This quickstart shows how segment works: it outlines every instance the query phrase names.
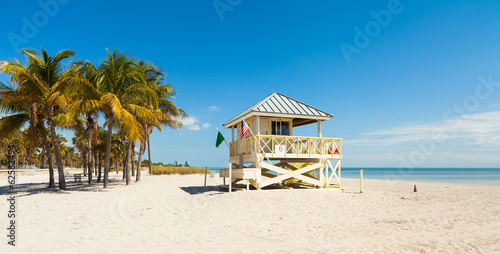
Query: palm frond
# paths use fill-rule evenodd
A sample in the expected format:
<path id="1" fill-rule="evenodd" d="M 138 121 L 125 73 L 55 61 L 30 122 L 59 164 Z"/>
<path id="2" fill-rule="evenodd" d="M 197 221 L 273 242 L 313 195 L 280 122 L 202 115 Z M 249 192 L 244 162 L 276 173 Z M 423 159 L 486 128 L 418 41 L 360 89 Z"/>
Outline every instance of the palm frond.
<path id="1" fill-rule="evenodd" d="M 3 138 L 8 136 L 15 131 L 20 130 L 30 119 L 30 114 L 28 113 L 23 113 L 19 114 L 15 114 L 7 116 L 0 118 L 0 138 Z"/>
<path id="2" fill-rule="evenodd" d="M 0 81 L 0 92 L 7 91 L 11 91 L 16 90 L 13 87 L 3 83 L 3 82 Z"/>
<path id="3" fill-rule="evenodd" d="M 70 111 L 75 113 L 78 114 L 82 114 L 86 112 L 90 112 L 102 110 L 104 105 L 103 106 L 103 101 L 99 100 L 96 100 L 85 99 L 81 100 L 77 100 L 73 101 L 70 107 Z"/>
<path id="4" fill-rule="evenodd" d="M 132 140 L 137 140 L 141 139 L 144 134 L 139 121 L 129 112 L 125 109 L 122 109 L 120 120 L 121 124 L 122 122 L 122 127 L 128 138 Z"/>
<path id="5" fill-rule="evenodd" d="M 72 50 L 68 49 L 63 49 L 57 53 L 53 59 L 54 62 L 57 63 L 58 63 L 63 60 L 72 56 L 75 56 L 76 54 L 76 52 Z"/>
<path id="6" fill-rule="evenodd" d="M 121 117 L 121 114 L 123 110 L 122 106 L 120 101 L 115 94 L 111 93 L 105 93 L 101 98 L 101 99 L 110 109 L 113 114 L 114 117 L 119 118 Z"/>
<path id="7" fill-rule="evenodd" d="M 143 120 L 148 122 L 150 123 L 161 131 L 161 126 L 159 121 L 154 113 L 152 113 L 149 109 L 136 105 L 132 104 L 128 104 L 127 107 L 132 114 L 136 116 L 139 120 Z"/>

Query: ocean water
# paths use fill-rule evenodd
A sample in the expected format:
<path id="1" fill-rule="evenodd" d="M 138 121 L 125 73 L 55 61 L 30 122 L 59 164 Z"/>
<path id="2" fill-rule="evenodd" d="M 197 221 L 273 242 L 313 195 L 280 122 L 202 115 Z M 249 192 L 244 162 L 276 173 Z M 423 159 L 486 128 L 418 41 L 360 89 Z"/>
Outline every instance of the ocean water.
<path id="1" fill-rule="evenodd" d="M 361 169 L 363 169 L 363 179 L 383 179 L 419 181 L 442 182 L 467 183 L 482 184 L 491 184 L 500 185 L 500 168 L 416 168 L 410 169 L 388 168 L 365 168 L 343 167 L 341 171 L 341 178 L 359 178 Z M 208 169 L 217 170 L 223 167 L 213 167 Z"/>
<path id="2" fill-rule="evenodd" d="M 359 178 L 359 170 L 364 169 L 363 177 L 367 179 L 382 179 L 403 180 L 420 181 L 443 182 L 465 183 L 486 184 L 493 184 L 500 185 L 500 168 L 415 168 L 411 169 L 387 168 L 346 168 L 342 168 L 341 175 L 342 178 Z"/>

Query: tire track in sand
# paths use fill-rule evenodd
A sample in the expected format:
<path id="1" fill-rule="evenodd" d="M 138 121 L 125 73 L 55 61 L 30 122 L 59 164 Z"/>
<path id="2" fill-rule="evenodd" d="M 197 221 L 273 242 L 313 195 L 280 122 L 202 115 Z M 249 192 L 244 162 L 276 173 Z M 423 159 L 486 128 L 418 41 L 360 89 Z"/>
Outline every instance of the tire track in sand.
<path id="1" fill-rule="evenodd" d="M 185 202 L 179 203 L 173 203 L 167 196 L 157 199 L 157 200 L 161 208 L 166 211 L 176 216 L 181 216 L 183 220 L 192 222 L 193 224 L 203 226 L 210 226 L 211 232 L 215 231 L 218 233 L 212 234 L 220 237 L 218 238 L 224 240 L 224 241 L 233 243 L 246 239 L 248 243 L 245 243 L 246 246 L 247 244 L 250 249 L 256 246 L 251 243 L 258 243 L 258 247 L 262 249 L 268 249 L 265 247 L 269 247 L 270 249 L 275 248 L 277 242 L 264 237 L 257 236 L 238 229 L 235 226 L 230 229 L 225 229 L 219 228 L 208 222 L 204 220 L 193 219 L 190 214 L 178 207 L 183 205 L 187 210 L 191 209 L 203 213 L 202 210 L 194 206 L 190 205 Z M 297 243 L 293 243 L 296 245 L 293 250 L 299 253 L 310 253 L 315 250 L 310 249 L 310 246 L 297 246 Z M 286 242 L 281 242 L 278 244 L 283 244 Z M 240 247 L 243 245 L 239 245 L 236 247 Z"/>
<path id="2" fill-rule="evenodd" d="M 133 192 L 128 194 L 130 195 L 124 196 L 123 194 L 117 199 L 113 199 L 109 208 L 109 213 L 114 222 L 118 225 L 124 230 L 128 232 L 133 235 L 137 234 L 137 232 L 142 233 L 149 236 L 141 239 L 149 243 L 165 243 L 165 241 L 171 242 L 170 240 L 154 230 L 155 229 L 148 228 L 142 225 L 132 218 L 129 209 L 129 203 L 140 195 Z"/>

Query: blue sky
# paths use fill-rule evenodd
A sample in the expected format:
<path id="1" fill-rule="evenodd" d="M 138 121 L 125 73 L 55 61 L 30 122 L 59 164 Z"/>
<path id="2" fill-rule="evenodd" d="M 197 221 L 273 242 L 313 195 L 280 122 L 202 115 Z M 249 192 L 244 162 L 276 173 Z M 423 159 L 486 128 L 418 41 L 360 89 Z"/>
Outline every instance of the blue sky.
<path id="1" fill-rule="evenodd" d="M 54 55 L 60 49 L 69 48 L 77 52 L 77 59 L 86 59 L 97 62 L 106 56 L 106 49 L 118 48 L 136 57 L 156 63 L 168 74 L 167 82 L 175 87 L 178 94 L 175 102 L 189 114 L 184 130 L 165 130 L 154 134 L 151 140 L 153 161 L 189 161 L 193 166 L 224 166 L 229 155 L 227 146 L 214 147 L 217 126 L 228 140 L 231 134 L 220 125 L 274 91 L 282 93 L 335 115 L 333 119 L 323 124 L 323 136 L 343 138 L 343 166 L 376 167 L 500 167 L 500 3 L 496 1 L 371 1 L 367 3 L 356 1 L 249 1 L 245 0 L 169 1 L 109 1 L 43 0 L 3 2 L 0 32 L 0 59 L 6 60 L 18 57 L 17 48 L 32 47 L 38 49 L 42 46 Z M 314 136 L 316 126 L 296 128 L 293 135 Z M 8 77 L 0 75 L 0 81 L 7 81 Z"/>

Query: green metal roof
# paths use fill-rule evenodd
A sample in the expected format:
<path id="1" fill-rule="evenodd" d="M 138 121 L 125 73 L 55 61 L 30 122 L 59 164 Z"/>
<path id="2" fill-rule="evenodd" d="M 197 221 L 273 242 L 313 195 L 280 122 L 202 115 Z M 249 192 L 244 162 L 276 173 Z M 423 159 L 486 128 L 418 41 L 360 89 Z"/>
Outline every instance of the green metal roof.
<path id="1" fill-rule="evenodd" d="M 230 120 L 223 125 L 224 127 L 229 128 L 233 126 L 243 118 L 249 114 L 265 116 L 282 115 L 286 115 L 291 118 L 297 119 L 297 121 L 294 120 L 294 126 L 299 126 L 309 124 L 317 121 L 318 120 L 328 120 L 333 117 L 333 115 L 304 103 L 279 93 L 274 92 Z M 305 121 L 304 119 L 309 119 Z M 302 121 L 298 120 L 302 119 Z"/>

